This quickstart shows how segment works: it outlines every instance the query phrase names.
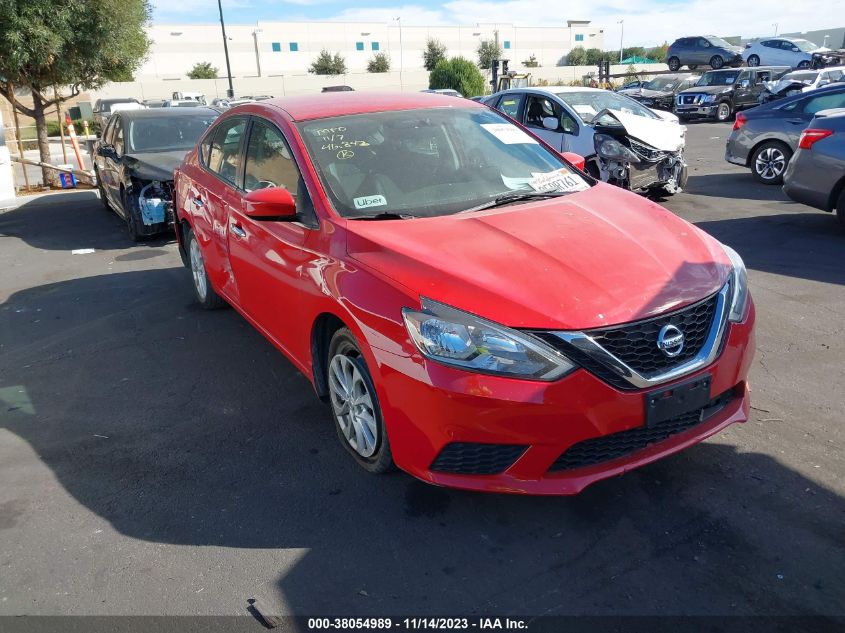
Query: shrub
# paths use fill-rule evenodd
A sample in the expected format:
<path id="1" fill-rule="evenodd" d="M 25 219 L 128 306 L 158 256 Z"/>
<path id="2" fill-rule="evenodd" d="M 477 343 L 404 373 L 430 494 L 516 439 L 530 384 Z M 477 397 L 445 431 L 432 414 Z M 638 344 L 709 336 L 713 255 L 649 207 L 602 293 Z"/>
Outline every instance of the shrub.
<path id="1" fill-rule="evenodd" d="M 446 58 L 447 47 L 438 40 L 434 38 L 429 37 L 426 42 L 426 46 L 423 52 L 424 67 L 427 71 L 431 72 L 436 66 L 439 61 L 447 59 Z"/>
<path id="2" fill-rule="evenodd" d="M 566 64 L 572 66 L 582 66 L 587 65 L 587 53 L 584 48 L 580 46 L 575 46 L 568 54 L 566 58 Z"/>
<path id="3" fill-rule="evenodd" d="M 188 78 L 193 79 L 214 79 L 218 77 L 218 68 L 214 67 L 208 62 L 197 62 L 187 74 Z"/>
<path id="4" fill-rule="evenodd" d="M 429 76 L 429 89 L 454 89 L 466 98 L 484 94 L 485 90 L 485 80 L 474 63 L 462 57 L 456 57 L 439 61 Z"/>
<path id="5" fill-rule="evenodd" d="M 311 65 L 307 72 L 318 75 L 337 75 L 346 74 L 346 68 L 345 59 L 338 53 L 332 54 L 327 50 L 323 48 L 315 61 Z"/>
<path id="6" fill-rule="evenodd" d="M 390 57 L 385 53 L 376 53 L 368 62 L 367 67 L 367 71 L 371 73 L 384 73 L 390 71 Z"/>

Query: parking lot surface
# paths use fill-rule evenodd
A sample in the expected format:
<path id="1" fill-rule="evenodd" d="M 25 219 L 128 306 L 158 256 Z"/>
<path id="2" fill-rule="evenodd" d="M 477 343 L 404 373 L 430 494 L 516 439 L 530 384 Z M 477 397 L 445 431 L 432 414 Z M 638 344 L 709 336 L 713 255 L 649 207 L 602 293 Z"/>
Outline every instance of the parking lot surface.
<path id="1" fill-rule="evenodd" d="M 0 216 L 0 606 L 0 614 L 245 614 L 248 599 L 258 596 L 284 614 L 523 614 L 527 615 L 614 614 L 845 615 L 845 462 L 843 452 L 845 337 L 845 235 L 832 216 L 789 202 L 778 188 L 756 184 L 749 171 L 722 161 L 729 124 L 689 124 L 687 158 L 691 171 L 687 190 L 662 204 L 736 249 L 745 258 L 758 311 L 757 354 L 752 372 L 752 418 L 695 447 L 635 472 L 594 485 L 575 498 L 540 498 L 476 494 L 431 487 L 400 473 L 374 478 L 352 462 L 337 440 L 328 408 L 317 400 L 307 380 L 233 310 L 202 312 L 194 302 L 190 281 L 171 240 L 132 244 L 119 217 L 104 210 L 93 192 L 41 198 Z"/>

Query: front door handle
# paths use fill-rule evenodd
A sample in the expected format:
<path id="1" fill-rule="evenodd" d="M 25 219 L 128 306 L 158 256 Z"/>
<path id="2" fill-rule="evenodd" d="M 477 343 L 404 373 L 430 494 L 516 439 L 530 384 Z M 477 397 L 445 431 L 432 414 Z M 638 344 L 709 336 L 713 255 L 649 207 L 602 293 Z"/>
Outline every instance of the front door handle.
<path id="1" fill-rule="evenodd" d="M 245 230 L 240 226 L 236 223 L 232 222 L 230 226 L 232 232 L 239 238 L 245 238 L 247 234 Z"/>

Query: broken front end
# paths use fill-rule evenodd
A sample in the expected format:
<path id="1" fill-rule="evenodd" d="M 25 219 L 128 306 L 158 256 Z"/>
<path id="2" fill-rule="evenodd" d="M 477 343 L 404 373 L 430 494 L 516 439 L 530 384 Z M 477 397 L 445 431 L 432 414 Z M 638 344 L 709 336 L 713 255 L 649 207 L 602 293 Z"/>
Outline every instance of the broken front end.
<path id="1" fill-rule="evenodd" d="M 137 192 L 137 202 L 138 216 L 141 222 L 137 229 L 141 235 L 153 235 L 166 231 L 172 226 L 174 218 L 173 211 L 173 181 L 141 181 L 133 178 L 133 193 Z"/>
<path id="2" fill-rule="evenodd" d="M 662 126 L 671 126 L 659 134 L 654 144 L 633 136 L 614 114 L 608 112 L 595 127 L 594 141 L 596 153 L 596 169 L 598 178 L 603 181 L 632 191 L 643 192 L 658 190 L 665 194 L 671 195 L 681 191 L 687 183 L 687 166 L 684 160 L 684 128 L 676 123 L 661 121 Z"/>

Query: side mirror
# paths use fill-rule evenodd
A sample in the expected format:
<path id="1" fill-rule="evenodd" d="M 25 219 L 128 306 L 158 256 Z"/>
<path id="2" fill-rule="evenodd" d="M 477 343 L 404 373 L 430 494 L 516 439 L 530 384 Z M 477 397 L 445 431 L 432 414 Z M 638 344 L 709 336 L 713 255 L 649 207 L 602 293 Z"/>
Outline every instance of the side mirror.
<path id="1" fill-rule="evenodd" d="M 284 219 L 291 220 L 296 217 L 296 205 L 292 195 L 288 190 L 282 187 L 266 187 L 268 188 L 257 189 L 246 194 L 243 199 L 243 205 L 244 213 L 249 217 L 257 219 Z"/>
<path id="2" fill-rule="evenodd" d="M 571 152 L 562 152 L 561 154 L 562 158 L 579 170 L 584 171 L 585 167 L 585 158 L 578 154 Z"/>
<path id="3" fill-rule="evenodd" d="M 98 145 L 97 154 L 103 157 L 108 157 L 112 158 L 116 157 L 116 151 L 113 145 L 105 144 Z"/>
<path id="4" fill-rule="evenodd" d="M 743 88 L 748 88 L 750 85 L 750 80 L 746 79 L 744 79 L 740 81 L 740 87 Z"/>
<path id="5" fill-rule="evenodd" d="M 542 122 L 544 128 L 548 130 L 555 131 L 559 128 L 558 120 L 554 117 L 543 117 Z"/>

